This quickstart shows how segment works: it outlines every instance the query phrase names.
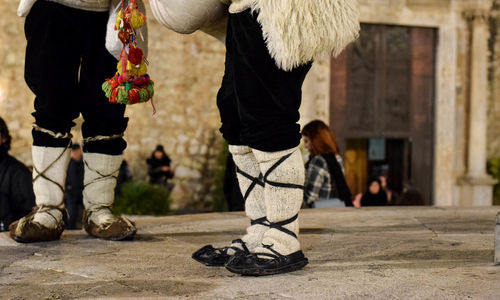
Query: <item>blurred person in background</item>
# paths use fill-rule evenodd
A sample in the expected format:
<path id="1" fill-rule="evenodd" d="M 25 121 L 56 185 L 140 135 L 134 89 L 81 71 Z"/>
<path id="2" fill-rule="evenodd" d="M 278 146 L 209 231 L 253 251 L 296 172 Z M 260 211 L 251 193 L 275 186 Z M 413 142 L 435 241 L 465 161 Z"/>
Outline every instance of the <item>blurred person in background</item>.
<path id="1" fill-rule="evenodd" d="M 119 173 L 118 171 L 117 183 L 115 189 L 115 195 L 120 195 L 122 191 L 121 190 L 124 183 L 132 181 L 132 174 L 129 168 L 128 164 L 126 160 L 123 160 L 120 166 Z"/>
<path id="2" fill-rule="evenodd" d="M 309 207 L 321 208 L 322 207 L 337 207 L 352 206 L 351 192 L 346 183 L 342 165 L 342 160 L 337 142 L 333 133 L 329 127 L 323 122 L 318 119 L 307 124 L 302 131 L 304 146 L 310 154 L 310 158 L 306 165 L 306 174 L 304 196 L 304 203 Z"/>
<path id="3" fill-rule="evenodd" d="M 387 204 L 390 205 L 395 205 L 395 201 L 398 197 L 398 195 L 393 191 L 389 188 L 389 185 L 387 177 L 383 175 L 382 175 L 377 178 L 380 180 L 382 190 L 386 193 L 387 199 Z"/>
<path id="4" fill-rule="evenodd" d="M 65 188 L 66 207 L 68 212 L 68 218 L 66 226 L 67 229 L 77 229 L 77 223 L 83 209 L 83 200 L 84 178 L 84 164 L 82 159 L 83 153 L 80 145 L 74 142 L 71 147 L 71 159 L 68 165 Z"/>
<path id="5" fill-rule="evenodd" d="M 367 189 L 361 198 L 360 205 L 363 206 L 383 206 L 387 205 L 387 196 L 385 192 L 382 187 L 381 181 L 377 178 L 373 178 L 367 182 Z"/>
<path id="6" fill-rule="evenodd" d="M 148 167 L 148 172 L 150 179 L 150 183 L 164 186 L 169 188 L 168 183 L 168 179 L 173 179 L 175 172 L 175 168 L 171 166 L 171 160 L 164 150 L 164 148 L 162 145 L 158 145 L 153 152 L 151 156 L 147 161 Z"/>
<path id="7" fill-rule="evenodd" d="M 35 204 L 35 198 L 33 190 L 32 179 L 31 173 L 25 165 L 7 153 L 10 151 L 11 139 L 8 128 L 4 120 L 0 116 L 0 231 L 7 231 L 10 223 L 22 217 L 31 211 Z"/>

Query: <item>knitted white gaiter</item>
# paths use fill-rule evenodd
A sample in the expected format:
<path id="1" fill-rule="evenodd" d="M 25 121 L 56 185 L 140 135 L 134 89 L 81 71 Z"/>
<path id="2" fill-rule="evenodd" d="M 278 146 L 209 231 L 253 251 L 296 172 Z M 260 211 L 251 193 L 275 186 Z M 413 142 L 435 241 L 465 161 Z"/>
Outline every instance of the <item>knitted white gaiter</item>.
<path id="1" fill-rule="evenodd" d="M 95 153 L 84 153 L 83 157 L 85 168 L 83 197 L 85 210 L 93 212 L 89 219 L 97 225 L 105 225 L 114 222 L 117 218 L 112 214 L 111 210 L 114 200 L 114 191 L 116 184 L 116 180 L 122 160 L 122 155 L 110 155 Z"/>
<path id="2" fill-rule="evenodd" d="M 62 219 L 62 214 L 60 210 L 56 209 L 44 209 L 44 207 L 57 207 L 61 209 L 65 209 L 64 200 L 64 189 L 68 165 L 70 160 L 70 150 L 65 147 L 50 147 L 32 146 L 33 172 L 33 188 L 36 199 L 36 203 L 40 210 L 34 216 L 33 221 L 51 229 L 56 228 L 58 224 Z"/>
<path id="3" fill-rule="evenodd" d="M 305 172 L 303 160 L 298 147 L 286 150 L 275 152 L 265 152 L 253 149 L 252 150 L 259 164 L 261 171 L 265 177 L 265 186 L 264 190 L 267 220 L 271 223 L 277 223 L 292 219 L 298 214 L 303 200 L 303 187 L 305 179 Z M 254 253 L 264 253 L 275 254 L 264 246 L 269 246 L 275 251 L 283 255 L 288 255 L 300 250 L 300 244 L 297 238 L 276 228 L 270 228 L 264 233 L 264 237 L 261 246 L 255 249 Z M 282 227 L 298 236 L 299 230 L 298 218 Z M 289 186 L 277 186 L 276 184 L 284 184 Z M 266 255 L 261 258 L 269 258 Z M 280 163 L 280 159 L 285 159 Z"/>
<path id="4" fill-rule="evenodd" d="M 262 180 L 260 180 L 261 184 L 253 183 L 253 180 L 240 173 L 245 173 L 251 177 L 258 179 L 260 174 L 260 169 L 256 159 L 250 148 L 247 146 L 236 146 L 230 145 L 229 150 L 237 167 L 242 172 L 237 172 L 237 176 L 240 189 L 243 196 L 247 195 L 247 190 L 251 189 L 245 201 L 245 212 L 250 220 L 257 220 L 266 216 L 266 209 L 264 199 L 264 189 L 262 185 Z M 261 224 L 254 224 L 246 228 L 247 234 L 241 238 L 245 243 L 249 251 L 252 252 L 256 247 L 261 245 L 264 232 L 269 228 L 269 227 Z M 230 246 L 242 248 L 240 243 L 235 243 Z M 233 255 L 235 250 L 229 249 L 228 254 Z"/>

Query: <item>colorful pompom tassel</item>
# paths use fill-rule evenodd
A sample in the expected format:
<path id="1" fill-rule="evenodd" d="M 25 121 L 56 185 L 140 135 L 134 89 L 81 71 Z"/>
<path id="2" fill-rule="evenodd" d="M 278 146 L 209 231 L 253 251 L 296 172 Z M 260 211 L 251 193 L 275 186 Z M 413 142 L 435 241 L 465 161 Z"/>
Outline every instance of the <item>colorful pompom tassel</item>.
<path id="1" fill-rule="evenodd" d="M 137 8 L 137 0 L 130 0 L 127 9 L 124 9 L 124 0 L 122 0 L 122 8 L 118 14 L 116 19 L 115 28 L 118 32 L 118 37 L 123 44 L 123 47 L 117 67 L 117 73 L 111 78 L 106 80 L 102 85 L 102 89 L 109 101 L 113 103 L 128 104 L 133 104 L 152 100 L 154 93 L 154 84 L 147 73 L 147 59 L 143 56 L 143 52 L 141 48 L 137 46 L 134 38 L 136 35 L 135 30 L 143 26 L 146 22 L 146 18 Z"/>

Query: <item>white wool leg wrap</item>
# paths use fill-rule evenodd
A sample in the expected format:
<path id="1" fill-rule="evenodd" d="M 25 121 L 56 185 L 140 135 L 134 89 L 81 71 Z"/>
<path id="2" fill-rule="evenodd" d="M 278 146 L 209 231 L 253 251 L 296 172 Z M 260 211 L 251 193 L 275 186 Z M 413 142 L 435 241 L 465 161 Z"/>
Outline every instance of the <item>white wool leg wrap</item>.
<path id="1" fill-rule="evenodd" d="M 50 147 L 32 146 L 33 170 L 33 188 L 36 199 L 36 204 L 42 209 L 34 215 L 34 222 L 41 224 L 48 228 L 55 228 L 57 224 L 62 218 L 62 212 L 56 209 L 51 209 L 47 211 L 43 211 L 44 206 L 64 208 L 64 189 L 67 169 L 70 159 L 70 152 L 68 148 L 62 147 Z"/>
<path id="2" fill-rule="evenodd" d="M 282 222 L 291 219 L 298 214 L 303 200 L 303 187 L 305 179 L 305 172 L 303 160 L 298 147 L 278 152 L 265 152 L 253 149 L 253 152 L 265 177 L 265 187 L 264 191 L 266 208 L 266 215 L 269 222 L 274 223 Z M 288 255 L 301 249 L 300 244 L 297 238 L 276 228 L 272 228 L 265 231 L 262 246 L 255 249 L 255 253 L 263 253 L 275 254 L 263 245 L 271 246 L 272 249 L 283 255 Z M 283 226 L 283 228 L 298 236 L 300 226 L 297 219 Z M 286 159 L 276 166 L 279 160 L 289 155 Z M 278 186 L 275 184 L 285 184 L 289 186 Z"/>
<path id="3" fill-rule="evenodd" d="M 93 212 L 89 219 L 97 225 L 104 225 L 112 222 L 117 219 L 111 212 L 110 208 L 112 207 L 114 200 L 114 191 L 116 184 L 116 180 L 122 160 L 122 155 L 110 155 L 94 153 L 84 153 L 83 157 L 85 168 L 83 197 L 85 210 Z"/>
<path id="4" fill-rule="evenodd" d="M 248 146 L 236 146 L 230 145 L 229 150 L 237 167 L 242 172 L 237 172 L 238 183 L 242 194 L 247 197 L 245 203 L 245 212 L 250 220 L 257 220 L 266 217 L 266 209 L 264 199 L 264 189 L 262 185 L 262 180 L 260 180 L 261 184 L 256 183 L 251 179 L 241 173 L 245 173 L 250 176 L 257 179 L 261 173 L 259 166 L 255 157 L 251 150 Z M 245 243 L 247 247 L 251 252 L 261 244 L 264 233 L 269 227 L 261 224 L 254 224 L 246 228 L 247 234 L 241 238 Z M 231 246 L 235 247 L 242 248 L 240 243 L 235 243 Z M 232 254 L 233 250 L 229 248 L 228 253 Z"/>

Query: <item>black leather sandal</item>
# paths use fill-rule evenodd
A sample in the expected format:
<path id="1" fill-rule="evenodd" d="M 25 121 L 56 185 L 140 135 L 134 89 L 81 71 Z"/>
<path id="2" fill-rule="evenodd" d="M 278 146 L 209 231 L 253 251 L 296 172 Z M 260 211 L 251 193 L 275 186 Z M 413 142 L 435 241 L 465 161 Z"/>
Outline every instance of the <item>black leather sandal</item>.
<path id="1" fill-rule="evenodd" d="M 211 245 L 207 245 L 201 248 L 192 254 L 192 258 L 197 261 L 207 266 L 211 266 L 218 267 L 224 266 L 228 261 L 228 260 L 236 254 L 241 253 L 247 254 L 250 253 L 244 241 L 237 239 L 232 241 L 233 244 L 237 243 L 241 244 L 243 249 L 233 246 L 226 247 L 220 248 L 215 248 Z M 235 254 L 231 255 L 227 254 L 230 249 L 234 250 Z"/>
<path id="2" fill-rule="evenodd" d="M 238 253 L 231 257 L 226 265 L 226 269 L 234 273 L 249 276 L 262 276 L 280 274 L 295 271 L 301 269 L 308 264 L 308 259 L 306 258 L 301 250 L 298 251 L 289 255 L 282 255 L 270 248 L 269 249 L 275 254 L 263 253 L 252 253 L 246 254 L 242 253 Z M 270 259 L 264 258 L 260 258 L 264 256 L 270 257 Z"/>
<path id="3" fill-rule="evenodd" d="M 282 255 L 272 248 L 274 245 L 263 245 L 264 248 L 268 249 L 272 253 L 238 253 L 229 259 L 226 265 L 226 269 L 234 273 L 251 276 L 261 276 L 285 273 L 301 269 L 308 264 L 308 260 L 300 250 L 289 255 Z M 283 221 L 269 224 L 270 228 L 273 228 L 279 230 L 296 238 L 298 237 L 291 231 L 283 227 L 284 226 L 294 221 L 298 218 L 298 214 L 293 217 Z"/>

